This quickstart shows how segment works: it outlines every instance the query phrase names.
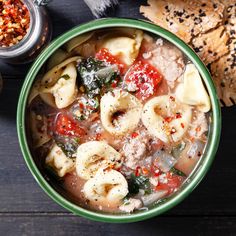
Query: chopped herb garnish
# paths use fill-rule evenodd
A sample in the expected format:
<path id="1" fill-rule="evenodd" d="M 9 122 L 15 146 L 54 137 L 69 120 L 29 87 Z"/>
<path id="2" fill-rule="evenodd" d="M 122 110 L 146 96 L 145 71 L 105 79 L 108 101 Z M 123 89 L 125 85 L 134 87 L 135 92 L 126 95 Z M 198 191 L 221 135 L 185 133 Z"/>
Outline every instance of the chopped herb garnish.
<path id="1" fill-rule="evenodd" d="M 179 170 L 173 167 L 172 167 L 170 171 L 174 174 L 179 176 L 186 177 L 186 174 Z"/>
<path id="2" fill-rule="evenodd" d="M 65 74 L 60 77 L 63 78 L 66 80 L 70 79 L 70 76 L 67 74 Z"/>

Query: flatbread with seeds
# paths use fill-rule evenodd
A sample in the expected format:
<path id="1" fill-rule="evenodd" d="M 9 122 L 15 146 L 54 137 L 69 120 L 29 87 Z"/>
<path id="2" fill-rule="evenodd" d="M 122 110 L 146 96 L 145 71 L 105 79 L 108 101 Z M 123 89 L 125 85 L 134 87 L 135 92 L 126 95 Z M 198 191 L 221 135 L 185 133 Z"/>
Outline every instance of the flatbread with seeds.
<path id="1" fill-rule="evenodd" d="M 236 104 L 236 49 L 236 39 L 234 40 L 233 40 L 231 44 L 232 44 L 231 48 L 230 53 L 224 56 L 217 61 L 211 64 L 211 66 L 210 66 L 213 79 L 216 86 L 217 92 L 219 97 L 221 101 L 221 105 L 226 106 L 231 106 L 235 104 Z"/>
<path id="2" fill-rule="evenodd" d="M 206 65 L 207 65 L 218 59 L 229 52 L 229 49 L 227 43 L 229 39 L 229 35 L 226 31 L 224 26 L 219 26 L 219 27 L 204 34 L 201 34 L 192 40 L 192 44 L 194 49 Z"/>
<path id="3" fill-rule="evenodd" d="M 148 0 L 149 6 L 141 6 L 140 11 L 143 15 L 155 23 L 161 26 L 174 33 L 187 43 L 189 43 L 193 37 L 201 33 L 207 32 L 209 30 L 216 27 L 222 20 L 224 8 L 224 5 L 218 0 L 213 0 L 209 1 L 201 0 Z"/>
<path id="4" fill-rule="evenodd" d="M 225 17 L 225 26 L 231 38 L 235 38 L 236 30 L 236 1 L 234 0 L 225 0 L 225 13 L 224 11 Z"/>
<path id="5" fill-rule="evenodd" d="M 212 76 L 217 88 L 218 95 L 221 100 L 222 105 L 229 106 L 236 104 L 236 2 L 231 0 L 225 0 L 226 7 L 225 12 L 225 26 L 230 38 L 229 42 L 229 46 L 230 52 L 226 55 L 221 58 L 217 61 L 212 63 L 210 67 L 211 69 Z"/>

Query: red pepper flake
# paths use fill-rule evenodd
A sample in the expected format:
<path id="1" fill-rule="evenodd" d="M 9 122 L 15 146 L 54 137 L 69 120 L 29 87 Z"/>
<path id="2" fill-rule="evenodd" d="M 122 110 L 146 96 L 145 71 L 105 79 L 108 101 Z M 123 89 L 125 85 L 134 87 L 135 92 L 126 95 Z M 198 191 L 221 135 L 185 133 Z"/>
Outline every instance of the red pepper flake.
<path id="1" fill-rule="evenodd" d="M 147 168 L 146 167 L 142 167 L 142 172 L 144 175 L 148 175 L 149 172 Z"/>
<path id="2" fill-rule="evenodd" d="M 14 45 L 20 42 L 24 37 L 27 33 L 29 28 L 30 22 L 30 15 L 29 11 L 26 6 L 22 1 L 18 0 L 1 0 L 0 3 L 0 47 L 9 47 Z"/>
<path id="3" fill-rule="evenodd" d="M 196 132 L 200 132 L 201 131 L 201 127 L 200 126 L 196 128 Z"/>
<path id="4" fill-rule="evenodd" d="M 103 171 L 109 171 L 113 169 L 114 169 L 115 165 L 113 164 L 111 164 L 107 166 Z"/>
<path id="5" fill-rule="evenodd" d="M 176 113 L 176 119 L 182 118 L 182 117 L 181 113 Z"/>
<path id="6" fill-rule="evenodd" d="M 139 134 L 137 132 L 133 132 L 131 135 L 132 138 L 136 138 Z"/>
<path id="7" fill-rule="evenodd" d="M 174 118 L 170 116 L 168 117 L 166 117 L 165 120 L 164 118 L 165 122 L 170 123 Z"/>
<path id="8" fill-rule="evenodd" d="M 135 176 L 138 176 L 136 177 L 140 176 L 141 168 L 140 166 L 137 166 L 135 172 Z"/>
<path id="9" fill-rule="evenodd" d="M 172 96 L 170 96 L 170 100 L 174 102 L 175 100 L 176 99 Z"/>
<path id="10" fill-rule="evenodd" d="M 181 123 L 181 126 L 184 130 L 184 126 L 185 127 L 183 123 Z"/>

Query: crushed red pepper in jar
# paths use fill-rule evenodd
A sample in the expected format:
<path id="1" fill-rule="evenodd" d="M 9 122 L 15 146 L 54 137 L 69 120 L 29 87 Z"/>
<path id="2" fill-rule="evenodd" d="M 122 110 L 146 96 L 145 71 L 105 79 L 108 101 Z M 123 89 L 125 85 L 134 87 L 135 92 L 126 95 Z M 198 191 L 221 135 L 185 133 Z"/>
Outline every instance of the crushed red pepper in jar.
<path id="1" fill-rule="evenodd" d="M 26 6 L 22 1 L 18 0 L 0 0 L 0 47 L 9 47 L 14 45 L 20 42 L 24 37 L 26 35 L 29 28 L 30 20 L 30 15 L 29 11 Z"/>

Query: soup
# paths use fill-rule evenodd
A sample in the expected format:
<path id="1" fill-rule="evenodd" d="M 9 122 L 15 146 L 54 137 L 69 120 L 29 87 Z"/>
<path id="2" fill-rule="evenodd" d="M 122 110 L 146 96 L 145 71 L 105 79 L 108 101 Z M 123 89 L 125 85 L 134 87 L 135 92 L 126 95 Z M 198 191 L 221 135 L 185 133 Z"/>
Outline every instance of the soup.
<path id="1" fill-rule="evenodd" d="M 45 66 L 45 73 L 41 72 L 32 88 L 28 101 L 28 132 L 30 148 L 38 167 L 51 179 L 63 188 L 65 193 L 79 205 L 90 210 L 117 213 L 145 210 L 162 200 L 167 198 L 178 191 L 191 174 L 202 156 L 207 142 L 211 112 L 210 100 L 199 73 L 194 64 L 186 58 L 178 48 L 161 38 L 157 38 L 138 29 L 126 28 L 114 28 L 89 33 L 78 36 L 67 43 L 53 54 Z"/>

